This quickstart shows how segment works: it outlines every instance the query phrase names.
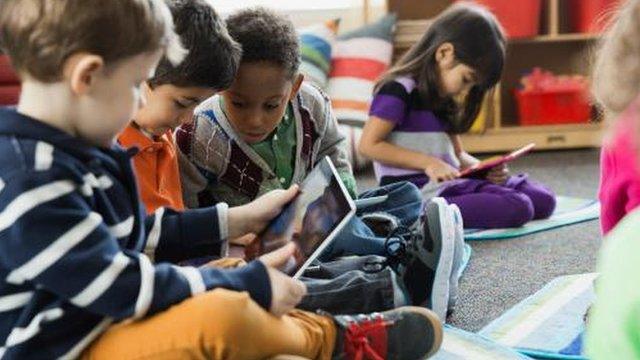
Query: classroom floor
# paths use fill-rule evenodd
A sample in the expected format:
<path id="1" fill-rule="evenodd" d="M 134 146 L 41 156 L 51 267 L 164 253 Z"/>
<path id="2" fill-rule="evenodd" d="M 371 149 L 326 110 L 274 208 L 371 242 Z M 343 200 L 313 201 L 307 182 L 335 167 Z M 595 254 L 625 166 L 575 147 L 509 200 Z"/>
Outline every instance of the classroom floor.
<path id="1" fill-rule="evenodd" d="M 523 299 L 539 290 L 548 282 L 558 276 L 594 271 L 597 252 L 601 242 L 598 220 L 585 223 L 566 227 L 515 239 L 499 241 L 469 242 L 474 250 L 470 263 L 461 281 L 460 296 L 455 312 L 448 320 L 450 324 L 471 331 L 477 331 Z M 534 178 L 548 185 L 558 194 L 577 197 L 596 198 L 599 178 L 598 166 L 599 150 L 573 150 L 569 151 L 541 152 L 530 154 L 511 165 L 512 173 L 527 172 Z M 361 190 L 376 186 L 372 171 L 367 171 L 356 176 Z"/>

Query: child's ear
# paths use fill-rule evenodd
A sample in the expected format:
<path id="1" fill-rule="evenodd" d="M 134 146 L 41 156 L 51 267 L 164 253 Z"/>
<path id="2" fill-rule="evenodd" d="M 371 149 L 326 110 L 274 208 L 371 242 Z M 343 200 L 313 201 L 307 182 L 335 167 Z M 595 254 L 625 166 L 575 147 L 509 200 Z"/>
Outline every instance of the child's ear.
<path id="1" fill-rule="evenodd" d="M 71 56 L 66 62 L 63 74 L 69 82 L 71 89 L 75 95 L 83 95 L 88 93 L 94 83 L 98 73 L 104 69 L 104 61 L 102 57 L 93 54 L 79 53 Z"/>
<path id="2" fill-rule="evenodd" d="M 441 44 L 436 51 L 435 56 L 436 63 L 438 63 L 441 67 L 445 67 L 447 68 L 455 65 L 455 48 L 453 44 L 449 42 L 444 42 L 446 43 Z"/>
<path id="3" fill-rule="evenodd" d="M 290 101 L 295 98 L 295 97 L 299 91 L 303 81 L 304 81 L 304 75 L 300 74 L 296 74 L 293 83 L 293 85 L 289 99 L 289 101 Z"/>
<path id="4" fill-rule="evenodd" d="M 151 95 L 151 93 L 153 90 L 151 86 L 148 82 L 149 81 L 143 81 L 140 87 L 140 105 L 141 107 L 146 106 L 148 100 Z"/>

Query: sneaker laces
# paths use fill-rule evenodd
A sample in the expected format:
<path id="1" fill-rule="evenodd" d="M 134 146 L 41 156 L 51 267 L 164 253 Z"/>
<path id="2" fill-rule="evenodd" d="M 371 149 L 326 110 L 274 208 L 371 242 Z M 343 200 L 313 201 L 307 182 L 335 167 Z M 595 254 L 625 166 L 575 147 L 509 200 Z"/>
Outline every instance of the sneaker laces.
<path id="1" fill-rule="evenodd" d="M 386 328 L 393 323 L 389 321 L 385 321 L 383 317 L 380 315 L 372 319 L 367 318 L 361 321 L 350 321 L 346 327 L 345 340 L 345 353 L 349 359 L 358 360 L 368 359 L 369 360 L 385 360 L 387 339 Z M 372 345 L 372 341 L 381 348 L 375 349 Z"/>
<path id="2" fill-rule="evenodd" d="M 419 229 L 411 229 L 405 226 L 399 226 L 391 232 L 385 239 L 384 246 L 386 252 L 391 260 L 401 263 L 405 266 L 409 261 L 409 255 L 418 251 L 416 237 L 420 236 Z M 408 240 L 404 237 L 408 237 Z"/>

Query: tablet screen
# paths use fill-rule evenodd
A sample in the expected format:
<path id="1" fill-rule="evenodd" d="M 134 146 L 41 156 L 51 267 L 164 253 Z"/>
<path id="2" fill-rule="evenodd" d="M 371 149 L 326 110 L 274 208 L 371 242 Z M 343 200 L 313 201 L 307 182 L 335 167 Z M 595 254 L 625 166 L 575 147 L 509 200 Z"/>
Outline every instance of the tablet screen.
<path id="1" fill-rule="evenodd" d="M 283 271 L 291 275 L 296 274 L 309 259 L 326 242 L 336 234 L 332 234 L 352 211 L 353 207 L 340 180 L 333 170 L 332 166 L 326 158 L 314 169 L 301 186 L 300 193 L 267 228 L 262 234 L 252 249 L 247 249 L 247 254 L 251 253 L 264 254 L 275 250 L 293 241 L 298 245 L 298 249 Z"/>

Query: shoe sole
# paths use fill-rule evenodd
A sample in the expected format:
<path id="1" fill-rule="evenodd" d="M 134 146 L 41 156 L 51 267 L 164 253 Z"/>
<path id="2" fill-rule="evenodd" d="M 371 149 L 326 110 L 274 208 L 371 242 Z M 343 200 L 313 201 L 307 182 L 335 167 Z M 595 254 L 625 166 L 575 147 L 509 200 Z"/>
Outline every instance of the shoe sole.
<path id="1" fill-rule="evenodd" d="M 443 341 L 443 325 L 437 314 L 423 307 L 410 306 L 403 307 L 383 312 L 384 315 L 393 316 L 389 314 L 408 313 L 418 314 L 427 320 L 432 330 L 433 338 L 431 345 L 426 354 L 421 355 L 420 359 L 425 359 L 430 357 L 440 350 L 440 348 Z M 407 348 L 405 347 L 410 344 L 405 344 L 401 341 L 408 338 L 407 334 L 402 329 L 394 328 L 390 329 L 389 338 L 398 339 L 398 345 L 402 348 Z M 402 357 L 394 357 L 394 359 L 405 359 Z M 395 329 L 399 332 L 397 334 L 393 333 Z M 396 351 L 395 355 L 399 355 L 399 351 Z M 417 358 L 413 357 L 409 360 L 414 360 Z M 390 349 L 394 347 L 391 345 Z M 414 335 L 413 333 L 409 335 Z"/>
<path id="2" fill-rule="evenodd" d="M 464 233 L 461 213 L 457 205 L 453 204 L 448 206 L 454 220 L 454 230 L 455 234 L 454 243 L 454 253 L 452 265 L 452 270 L 449 285 L 450 294 L 448 304 L 448 312 L 452 312 L 457 301 L 460 273 L 461 268 L 464 256 Z"/>
<path id="3" fill-rule="evenodd" d="M 451 275 L 454 252 L 454 223 L 448 215 L 448 205 L 444 199 L 440 198 L 435 198 L 428 204 L 427 211 L 427 217 L 430 234 L 436 239 L 440 239 L 438 243 L 440 247 L 439 252 L 431 295 L 431 309 L 439 316 L 443 323 L 446 321 L 449 298 L 449 283 Z M 439 219 L 437 227 L 433 226 L 433 217 L 429 208 L 436 205 Z M 437 251 L 436 247 L 433 252 Z"/>

